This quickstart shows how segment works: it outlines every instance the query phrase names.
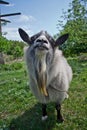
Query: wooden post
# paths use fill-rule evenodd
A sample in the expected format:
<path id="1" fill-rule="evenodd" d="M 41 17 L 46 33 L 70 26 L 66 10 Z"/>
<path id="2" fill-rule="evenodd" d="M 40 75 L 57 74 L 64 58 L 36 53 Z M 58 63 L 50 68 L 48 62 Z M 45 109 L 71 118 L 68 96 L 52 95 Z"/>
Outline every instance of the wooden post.
<path id="1" fill-rule="evenodd" d="M 5 64 L 5 63 L 4 59 L 3 54 L 4 53 L 0 52 L 0 64 Z"/>
<path id="2" fill-rule="evenodd" d="M 1 34 L 1 19 L 0 21 L 0 36 Z"/>

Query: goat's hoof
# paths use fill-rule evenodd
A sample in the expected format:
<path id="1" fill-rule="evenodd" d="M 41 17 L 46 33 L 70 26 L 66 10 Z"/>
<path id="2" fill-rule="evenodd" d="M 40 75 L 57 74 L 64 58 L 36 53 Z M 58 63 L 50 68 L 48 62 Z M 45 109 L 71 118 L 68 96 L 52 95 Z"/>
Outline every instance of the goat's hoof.
<path id="1" fill-rule="evenodd" d="M 44 116 L 42 116 L 42 121 L 43 121 L 47 120 L 48 116 L 46 115 Z"/>
<path id="2" fill-rule="evenodd" d="M 58 123 L 63 123 L 64 121 L 64 119 L 62 118 L 58 119 L 57 120 Z"/>

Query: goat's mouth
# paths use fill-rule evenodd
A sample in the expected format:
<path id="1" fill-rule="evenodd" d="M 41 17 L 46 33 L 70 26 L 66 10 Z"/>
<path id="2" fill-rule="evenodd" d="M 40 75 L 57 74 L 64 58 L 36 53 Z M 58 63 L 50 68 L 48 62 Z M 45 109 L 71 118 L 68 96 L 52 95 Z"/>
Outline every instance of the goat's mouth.
<path id="1" fill-rule="evenodd" d="M 45 50 L 49 50 L 49 48 L 47 46 L 43 45 L 36 45 L 34 48 L 36 49 L 37 48 L 42 51 Z"/>

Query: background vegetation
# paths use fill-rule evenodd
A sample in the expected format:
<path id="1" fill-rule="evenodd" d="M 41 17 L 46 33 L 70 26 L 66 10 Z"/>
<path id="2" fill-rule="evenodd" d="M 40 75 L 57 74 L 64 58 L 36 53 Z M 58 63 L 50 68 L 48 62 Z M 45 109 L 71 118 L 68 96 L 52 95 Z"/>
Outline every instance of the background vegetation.
<path id="1" fill-rule="evenodd" d="M 65 33 L 69 33 L 69 37 L 68 41 L 64 44 L 62 45 L 61 50 L 62 48 L 66 56 L 73 55 L 80 55 L 78 54 L 87 52 L 87 5 L 86 7 L 87 1 L 85 0 L 73 0 L 71 4 L 70 2 L 69 8 L 65 13 L 63 10 L 63 14 L 60 19 L 61 20 L 58 20 L 57 28 L 60 29 L 60 35 Z M 66 19 L 66 23 L 65 24 L 63 23 Z M 54 36 L 57 37 L 57 36 L 58 35 Z"/>
<path id="2" fill-rule="evenodd" d="M 25 43 L 17 41 L 7 40 L 5 37 L 1 36 L 0 37 L 0 52 L 2 52 L 7 55 L 9 55 L 13 57 L 13 59 L 19 58 L 23 56 L 23 52 L 24 44 Z"/>

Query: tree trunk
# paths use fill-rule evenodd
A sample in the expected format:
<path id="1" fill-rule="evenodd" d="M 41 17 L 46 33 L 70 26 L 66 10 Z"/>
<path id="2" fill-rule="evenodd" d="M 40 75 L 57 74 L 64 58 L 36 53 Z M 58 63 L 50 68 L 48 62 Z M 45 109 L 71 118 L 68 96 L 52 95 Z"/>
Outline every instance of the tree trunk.
<path id="1" fill-rule="evenodd" d="M 0 52 L 0 64 L 5 64 L 3 54 L 4 53 Z"/>

